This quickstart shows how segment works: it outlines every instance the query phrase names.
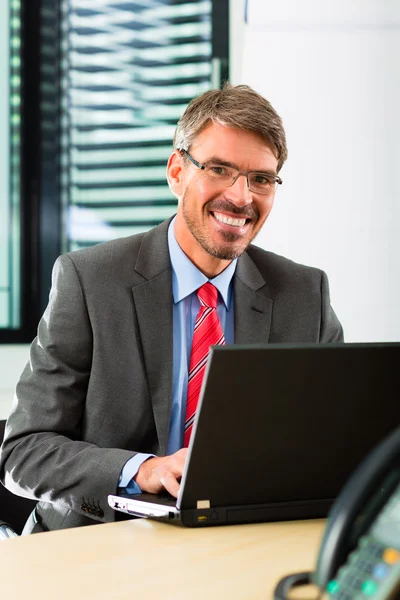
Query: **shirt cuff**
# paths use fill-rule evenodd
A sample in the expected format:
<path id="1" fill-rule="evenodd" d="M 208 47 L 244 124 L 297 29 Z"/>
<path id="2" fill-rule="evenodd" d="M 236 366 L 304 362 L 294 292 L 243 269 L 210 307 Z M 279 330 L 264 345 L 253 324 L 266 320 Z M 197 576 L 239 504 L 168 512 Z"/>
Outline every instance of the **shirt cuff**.
<path id="1" fill-rule="evenodd" d="M 141 493 L 142 491 L 138 484 L 132 479 L 137 473 L 142 463 L 148 459 L 156 455 L 151 454 L 141 453 L 137 453 L 136 455 L 127 461 L 122 470 L 120 476 L 118 484 L 118 488 L 124 488 L 127 493 Z"/>

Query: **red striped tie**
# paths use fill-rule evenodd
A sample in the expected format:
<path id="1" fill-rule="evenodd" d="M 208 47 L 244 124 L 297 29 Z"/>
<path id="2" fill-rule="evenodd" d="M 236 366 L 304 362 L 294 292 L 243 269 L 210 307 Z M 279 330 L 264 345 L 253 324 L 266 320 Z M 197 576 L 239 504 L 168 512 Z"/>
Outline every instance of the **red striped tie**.
<path id="1" fill-rule="evenodd" d="M 192 348 L 189 368 L 187 402 L 186 413 L 184 437 L 184 447 L 188 446 L 198 402 L 199 395 L 205 370 L 210 347 L 212 345 L 221 345 L 225 344 L 224 334 L 216 310 L 217 306 L 218 292 L 214 285 L 208 282 L 198 289 L 197 293 L 200 303 L 200 308 L 196 319 L 192 341 Z"/>

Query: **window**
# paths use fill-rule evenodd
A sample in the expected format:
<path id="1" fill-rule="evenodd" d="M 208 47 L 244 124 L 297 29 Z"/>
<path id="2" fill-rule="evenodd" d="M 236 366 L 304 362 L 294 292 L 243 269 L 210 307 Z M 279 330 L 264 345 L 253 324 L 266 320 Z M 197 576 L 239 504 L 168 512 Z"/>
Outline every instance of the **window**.
<path id="1" fill-rule="evenodd" d="M 167 185 L 165 171 L 176 123 L 191 98 L 212 86 L 212 0 L 160 1 L 143 0 L 133 3 L 127 0 L 102 0 L 95 3 L 89 0 L 68 0 L 65 4 L 65 56 L 63 66 L 64 88 L 66 96 L 63 136 L 63 204 L 65 212 L 64 249 L 72 250 L 103 241 L 144 231 L 164 220 L 176 211 L 176 202 Z"/>
<path id="2" fill-rule="evenodd" d="M 3 92 L 0 97 L 0 113 L 2 134 L 0 138 L 0 254 L 0 328 L 4 328 L 14 330 L 19 328 L 21 323 L 20 298 L 21 281 L 20 210 L 20 108 L 21 101 L 20 86 L 20 0 L 13 0 L 9 3 L 5 2 L 0 3 L 0 75 L 3 79 L 1 88 Z"/>
<path id="3" fill-rule="evenodd" d="M 228 78 L 228 0 L 95 0 L 6 0 L 0 3 L 1 50 L 0 55 L 1 75 L 9 92 L 0 98 L 0 114 L 2 125 L 0 187 L 0 342 L 29 342 L 34 337 L 38 321 L 48 301 L 52 265 L 60 253 L 148 229 L 176 212 L 176 201 L 166 184 L 165 169 L 177 120 L 192 97 Z"/>

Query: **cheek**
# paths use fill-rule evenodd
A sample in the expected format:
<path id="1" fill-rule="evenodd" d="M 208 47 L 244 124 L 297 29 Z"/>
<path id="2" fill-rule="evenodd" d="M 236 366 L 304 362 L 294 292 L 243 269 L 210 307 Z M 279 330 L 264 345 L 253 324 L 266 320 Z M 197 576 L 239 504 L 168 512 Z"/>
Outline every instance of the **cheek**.
<path id="1" fill-rule="evenodd" d="M 209 181 L 203 176 L 199 176 L 194 185 L 192 184 L 190 187 L 190 195 L 194 202 L 197 206 L 202 207 L 210 200 L 212 199 L 214 195 L 212 189 L 210 189 Z"/>
<path id="2" fill-rule="evenodd" d="M 202 173 L 198 176 L 198 177 L 195 188 L 198 196 L 203 197 L 205 197 L 210 194 L 210 186 L 209 181 L 206 176 Z"/>

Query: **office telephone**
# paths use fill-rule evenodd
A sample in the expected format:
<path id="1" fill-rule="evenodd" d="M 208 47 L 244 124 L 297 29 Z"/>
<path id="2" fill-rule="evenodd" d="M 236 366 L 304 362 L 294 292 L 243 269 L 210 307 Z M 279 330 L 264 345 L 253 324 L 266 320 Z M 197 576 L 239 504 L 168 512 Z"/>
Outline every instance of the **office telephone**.
<path id="1" fill-rule="evenodd" d="M 330 511 L 318 558 L 315 573 L 306 572 L 290 575 L 281 580 L 275 591 L 275 600 L 286 600 L 292 587 L 312 583 L 316 584 L 320 590 L 320 597 L 335 600 L 400 600 L 400 426 L 366 457 L 347 483 Z"/>

